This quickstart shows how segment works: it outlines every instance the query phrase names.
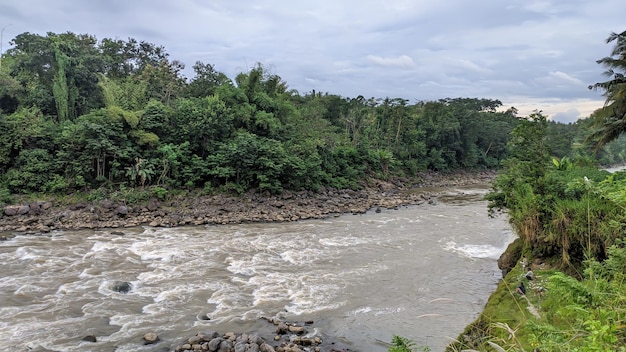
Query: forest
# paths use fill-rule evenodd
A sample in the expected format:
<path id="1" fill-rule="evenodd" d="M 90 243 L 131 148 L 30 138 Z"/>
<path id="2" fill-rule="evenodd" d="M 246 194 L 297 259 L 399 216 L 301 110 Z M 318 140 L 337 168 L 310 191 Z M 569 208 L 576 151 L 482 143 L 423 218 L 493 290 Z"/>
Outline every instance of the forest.
<path id="1" fill-rule="evenodd" d="M 164 47 L 133 39 L 97 39 L 89 34 L 48 33 L 44 36 L 26 32 L 16 36 L 0 62 L 0 202 L 10 202 L 12 195 L 90 193 L 99 197 L 118 189 L 133 189 L 149 197 L 162 198 L 179 191 L 223 192 L 239 194 L 250 191 L 275 194 L 287 190 L 316 190 L 322 187 L 359 189 L 364 178 L 412 177 L 424 171 L 448 172 L 463 169 L 496 169 L 506 157 L 509 134 L 524 117 L 518 116 L 515 107 L 504 108 L 499 100 L 475 98 L 447 98 L 436 101 L 410 101 L 400 98 L 345 97 L 313 90 L 302 94 L 290 88 L 283 79 L 259 63 L 231 79 L 210 64 L 198 61 L 193 65 L 194 77 L 184 77 L 184 64 L 170 58 Z M 595 155 L 584 142 L 592 119 L 584 119 L 572 124 L 562 124 L 548 121 L 548 153 L 558 158 L 574 156 L 592 163 L 612 164 L 625 161 L 622 145 L 608 144 Z"/>

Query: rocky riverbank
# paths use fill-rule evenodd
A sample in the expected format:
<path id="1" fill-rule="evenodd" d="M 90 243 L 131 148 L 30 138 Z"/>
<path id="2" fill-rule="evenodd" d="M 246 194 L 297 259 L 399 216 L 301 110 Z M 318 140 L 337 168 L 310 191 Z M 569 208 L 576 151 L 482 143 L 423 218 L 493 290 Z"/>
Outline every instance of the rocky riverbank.
<path id="1" fill-rule="evenodd" d="M 440 187 L 450 187 L 489 183 L 496 173 L 487 171 L 485 172 L 465 172 L 450 174 L 428 173 L 414 179 L 398 179 L 391 181 L 372 181 L 361 190 L 322 189 L 318 191 L 285 192 L 279 195 L 265 195 L 257 193 L 248 193 L 237 197 L 224 195 L 203 196 L 192 198 L 179 198 L 163 202 L 153 199 L 145 204 L 133 205 L 107 200 L 92 202 L 81 202 L 63 205 L 51 200 L 43 200 L 24 204 L 6 205 L 0 215 L 0 239 L 9 237 L 19 233 L 45 233 L 56 230 L 122 228 L 139 226 L 170 227 L 189 225 L 208 225 L 231 224 L 251 222 L 281 222 L 332 217 L 345 213 L 364 213 L 372 209 L 391 209 L 406 205 L 413 205 L 434 201 L 437 191 L 431 188 Z"/>

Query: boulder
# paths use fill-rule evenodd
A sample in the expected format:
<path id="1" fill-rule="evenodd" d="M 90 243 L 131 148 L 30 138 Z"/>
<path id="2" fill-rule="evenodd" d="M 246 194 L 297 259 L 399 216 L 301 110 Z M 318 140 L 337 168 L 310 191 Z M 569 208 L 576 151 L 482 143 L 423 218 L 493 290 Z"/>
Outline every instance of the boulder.
<path id="1" fill-rule="evenodd" d="M 503 254 L 499 257 L 498 262 L 498 266 L 502 271 L 504 277 L 511 269 L 512 269 L 516 266 L 521 256 L 523 247 L 523 242 L 521 238 L 518 238 L 509 245 Z"/>
<path id="2" fill-rule="evenodd" d="M 115 204 L 112 201 L 108 200 L 102 200 L 100 204 L 103 209 L 111 209 L 115 208 Z"/>
<path id="3" fill-rule="evenodd" d="M 124 216 L 128 214 L 128 208 L 126 206 L 122 205 L 121 205 L 116 208 L 116 213 L 121 216 Z"/>
<path id="4" fill-rule="evenodd" d="M 231 352 L 234 346 L 232 341 L 230 340 L 224 340 L 220 343 L 219 347 L 218 352 Z"/>
<path id="5" fill-rule="evenodd" d="M 188 343 L 192 345 L 199 344 L 202 342 L 204 342 L 204 340 L 202 336 L 197 335 L 192 337 L 191 336 L 188 340 Z"/>
<path id="6" fill-rule="evenodd" d="M 150 211 L 154 211 L 160 208 L 160 206 L 159 202 L 155 199 L 151 199 L 149 202 L 148 206 L 147 204 L 147 209 Z"/>
<path id="7" fill-rule="evenodd" d="M 94 343 L 98 341 L 97 340 L 96 336 L 92 335 L 88 335 L 84 337 L 83 336 L 82 341 L 90 342 Z"/>
<path id="8" fill-rule="evenodd" d="M 304 327 L 296 326 L 289 326 L 288 331 L 289 329 L 289 332 L 297 334 L 301 334 L 305 333 L 305 331 Z"/>
<path id="9" fill-rule="evenodd" d="M 4 207 L 4 214 L 8 216 L 13 216 L 27 214 L 30 209 L 31 208 L 27 205 L 9 205 Z M 26 212 L 24 210 L 27 208 Z"/>
<path id="10" fill-rule="evenodd" d="M 209 351 L 213 352 L 218 351 L 220 345 L 224 340 L 224 339 L 220 337 L 217 337 L 209 341 Z"/>
<path id="11" fill-rule="evenodd" d="M 153 332 L 148 332 L 150 333 L 146 333 L 143 337 L 144 343 L 144 345 L 154 344 L 158 342 L 159 340 L 159 338 L 157 334 Z"/>
<path id="12" fill-rule="evenodd" d="M 114 291 L 125 294 L 129 292 L 132 288 L 132 285 L 128 282 L 116 282 L 113 288 Z"/>

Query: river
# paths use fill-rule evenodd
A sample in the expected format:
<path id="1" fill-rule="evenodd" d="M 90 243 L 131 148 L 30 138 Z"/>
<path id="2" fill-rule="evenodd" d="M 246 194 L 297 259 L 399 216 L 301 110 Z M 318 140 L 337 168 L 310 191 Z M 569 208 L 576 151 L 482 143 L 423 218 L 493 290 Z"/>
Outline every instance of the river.
<path id="1" fill-rule="evenodd" d="M 451 188 L 434 203 L 377 212 L 298 222 L 164 228 L 125 228 L 122 235 L 105 230 L 62 231 L 39 235 L 21 235 L 0 243 L 0 351 L 166 351 L 181 343 L 181 338 L 193 336 L 197 331 L 242 332 L 256 331 L 268 322 L 258 318 L 278 316 L 288 320 L 313 320 L 318 331 L 346 342 L 354 351 L 383 352 L 394 334 L 412 339 L 416 344 L 440 351 L 478 316 L 501 277 L 496 260 L 514 237 L 505 217 L 489 218 L 483 196 L 488 188 Z M 143 346 L 141 338 L 146 332 L 156 332 L 162 340 L 157 345 Z M 118 281 L 130 282 L 133 288 L 126 294 L 115 292 L 114 287 Z M 80 341 L 87 334 L 97 336 L 97 343 Z"/>

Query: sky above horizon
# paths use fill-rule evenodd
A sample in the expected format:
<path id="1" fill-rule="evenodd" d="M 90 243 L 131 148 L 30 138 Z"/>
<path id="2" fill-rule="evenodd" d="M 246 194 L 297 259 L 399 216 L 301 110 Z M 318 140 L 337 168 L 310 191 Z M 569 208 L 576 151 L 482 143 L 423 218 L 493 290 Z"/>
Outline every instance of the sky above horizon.
<path id="1" fill-rule="evenodd" d="M 185 76 L 193 77 L 192 65 L 197 61 L 211 64 L 219 71 L 232 78 L 260 63 L 302 94 L 313 90 L 347 97 L 404 98 L 411 102 L 462 97 L 500 99 L 504 108 L 515 106 L 521 115 L 528 115 L 534 110 L 541 110 L 553 120 L 568 123 L 586 117 L 605 102 L 601 92 L 589 90 L 588 85 L 605 80 L 604 68 L 595 61 L 609 55 L 613 46 L 604 42 L 610 33 L 625 31 L 626 2 L 622 0 L 598 0 L 593 2 L 580 0 L 448 0 L 444 1 L 404 0 L 373 1 L 369 0 L 320 0 L 316 1 L 256 0 L 223 1 L 219 0 L 93 0 L 24 0 L 0 2 L 0 26 L 3 30 L 3 52 L 10 48 L 10 40 L 20 33 L 28 32 L 41 34 L 70 32 L 93 35 L 99 40 L 105 38 L 142 40 L 164 47 L 172 59 L 186 64 Z"/>

